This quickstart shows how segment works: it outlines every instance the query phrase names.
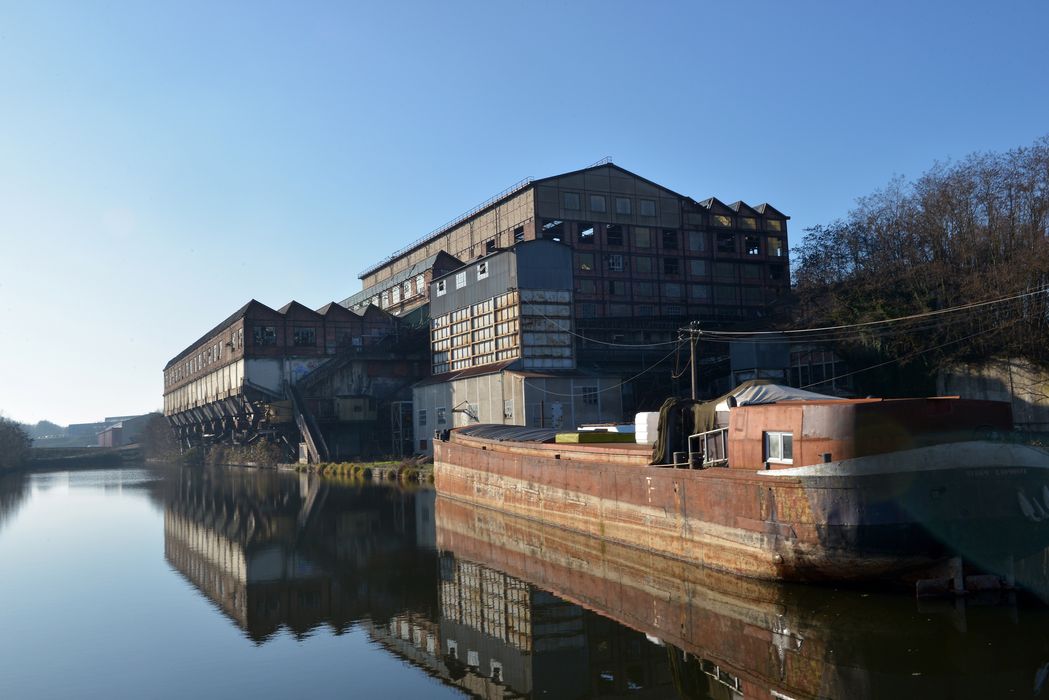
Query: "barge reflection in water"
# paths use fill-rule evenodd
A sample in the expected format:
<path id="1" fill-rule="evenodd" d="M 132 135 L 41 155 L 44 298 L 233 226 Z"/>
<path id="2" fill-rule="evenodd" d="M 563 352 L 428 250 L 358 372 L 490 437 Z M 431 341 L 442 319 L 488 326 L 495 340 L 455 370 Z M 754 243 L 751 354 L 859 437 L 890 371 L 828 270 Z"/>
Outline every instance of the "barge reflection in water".
<path id="1" fill-rule="evenodd" d="M 713 698 L 1040 697 L 1049 671 L 1049 611 L 1042 607 L 919 605 L 912 597 L 771 584 L 729 576 L 444 498 L 430 490 L 342 484 L 310 476 L 236 469 L 169 469 L 41 475 L 0 483 L 0 556 L 8 576 L 0 578 L 0 600 L 19 600 L 18 607 L 0 607 L 0 697 L 282 697 L 288 694 L 434 697 L 456 693 L 483 698 Z M 149 681 L 178 668 L 163 689 Z M 115 657 L 129 670 L 113 676 L 110 670 Z M 97 515 L 77 521 L 76 509 Z M 76 596 L 61 595 L 76 580 Z"/>

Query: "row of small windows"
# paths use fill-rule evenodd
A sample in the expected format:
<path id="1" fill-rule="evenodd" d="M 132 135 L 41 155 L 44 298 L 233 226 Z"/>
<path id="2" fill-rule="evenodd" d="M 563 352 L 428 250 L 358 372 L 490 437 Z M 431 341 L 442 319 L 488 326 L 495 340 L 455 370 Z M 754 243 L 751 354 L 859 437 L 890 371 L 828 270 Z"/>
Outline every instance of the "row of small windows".
<path id="1" fill-rule="evenodd" d="M 755 317 L 760 310 L 759 306 L 712 306 L 707 302 L 692 300 L 693 304 L 704 304 L 700 306 L 689 306 L 687 315 L 684 300 L 661 304 L 647 303 L 638 304 L 622 303 L 601 304 L 589 302 L 576 304 L 576 318 L 587 319 L 603 317 L 620 318 L 679 317 L 689 315 L 694 316 L 699 315 L 720 317 L 736 319 L 744 317 Z"/>
<path id="2" fill-rule="evenodd" d="M 678 250 L 680 246 L 679 232 L 675 229 L 653 229 L 649 227 L 629 227 L 617 224 L 605 225 L 596 225 L 589 222 L 575 222 L 576 242 L 581 245 L 593 245 L 597 239 L 596 231 L 604 230 L 604 245 L 611 247 L 626 247 L 630 241 L 635 249 L 655 248 L 658 242 L 663 250 Z M 745 234 L 740 236 L 730 231 L 714 233 L 714 248 L 718 253 L 731 254 L 761 255 L 763 238 L 766 256 L 781 257 L 786 255 L 785 239 L 777 236 L 763 236 L 759 234 Z M 566 222 L 559 220 L 545 220 L 541 229 L 543 238 L 560 242 L 566 240 Z M 708 233 L 704 231 L 684 231 L 684 237 L 689 251 L 704 252 L 708 250 Z"/>
<path id="3" fill-rule="evenodd" d="M 488 261 L 483 261 L 474 266 L 475 274 L 478 281 L 485 279 L 489 276 L 489 266 Z M 462 289 L 467 285 L 469 275 L 467 269 L 456 273 L 454 279 L 455 289 Z M 444 296 L 447 292 L 448 279 L 437 280 L 436 287 L 436 296 Z"/>
<path id="4" fill-rule="evenodd" d="M 210 345 L 179 365 L 164 372 L 164 380 L 165 386 L 170 386 L 189 377 L 214 363 L 223 360 L 224 348 L 232 350 L 243 350 L 243 329 L 238 329 L 230 332 L 230 339 L 224 343 L 220 341 Z"/>
<path id="5" fill-rule="evenodd" d="M 317 344 L 317 335 L 316 328 L 310 327 L 295 327 L 292 331 L 292 344 L 296 347 L 315 347 Z M 261 347 L 277 345 L 277 326 L 254 326 L 253 333 L 254 344 Z"/>
<path id="6" fill-rule="evenodd" d="M 758 231 L 759 221 L 756 217 L 742 216 L 735 217 L 723 214 L 712 214 L 709 219 L 712 226 L 730 228 L 738 221 L 738 228 Z M 587 198 L 587 210 L 594 213 L 608 213 L 608 198 L 602 194 L 589 194 Z M 634 211 L 633 199 L 625 196 L 611 196 L 615 215 L 631 215 Z M 576 192 L 562 192 L 562 207 L 568 211 L 582 211 L 582 196 Z M 637 212 L 640 217 L 653 218 L 658 214 L 655 200 L 641 198 L 638 202 Z M 779 219 L 765 219 L 765 230 L 778 232 L 783 230 L 783 221 Z"/>
<path id="7" fill-rule="evenodd" d="M 636 256 L 628 258 L 621 254 L 604 254 L 603 259 L 605 269 L 610 272 L 627 272 L 626 261 L 631 261 L 633 272 L 639 274 L 654 274 L 661 271 L 663 275 L 675 276 L 682 274 L 682 260 L 676 257 L 656 258 L 645 256 Z M 732 262 L 717 261 L 712 264 L 709 260 L 689 258 L 685 260 L 688 276 L 703 277 L 709 276 L 712 268 L 715 277 L 736 279 L 741 273 L 744 280 L 760 280 L 765 266 L 758 264 L 740 264 Z M 577 272 L 598 272 L 595 253 L 575 253 L 575 266 Z M 784 265 L 768 265 L 769 280 L 782 281 L 786 276 L 786 269 Z"/>
<path id="8" fill-rule="evenodd" d="M 775 295 L 765 293 L 762 287 L 750 286 L 741 287 L 722 285 L 669 283 L 635 282 L 632 285 L 620 280 L 607 280 L 603 286 L 609 296 L 626 296 L 632 291 L 634 297 L 644 297 L 653 298 L 661 296 L 665 298 L 680 299 L 687 293 L 689 298 L 698 302 L 708 302 L 713 301 L 720 304 L 737 304 L 758 305 L 766 303 L 766 297 Z M 598 290 L 597 280 L 577 280 L 577 293 L 584 295 L 596 295 Z"/>
<path id="9" fill-rule="evenodd" d="M 371 298 L 368 302 L 364 302 L 354 305 L 354 310 L 359 310 L 370 304 L 385 309 L 417 296 L 424 296 L 426 292 L 425 275 L 417 275 L 414 280 L 414 287 L 411 279 L 390 288 Z"/>

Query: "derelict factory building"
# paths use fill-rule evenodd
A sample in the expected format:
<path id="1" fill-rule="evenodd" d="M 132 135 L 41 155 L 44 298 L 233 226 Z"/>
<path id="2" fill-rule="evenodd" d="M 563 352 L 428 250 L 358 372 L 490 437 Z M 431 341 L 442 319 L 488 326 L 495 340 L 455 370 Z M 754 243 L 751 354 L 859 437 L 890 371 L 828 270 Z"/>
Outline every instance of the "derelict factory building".
<path id="1" fill-rule="evenodd" d="M 361 272 L 362 290 L 340 302 L 345 319 L 330 305 L 315 312 L 298 305 L 276 311 L 254 306 L 235 315 L 174 358 L 165 369 L 165 413 L 188 445 L 199 438 L 249 440 L 262 426 L 272 426 L 288 401 L 303 443 L 320 442 L 338 426 L 340 400 L 377 398 L 383 406 L 367 414 L 378 432 L 396 436 L 397 445 L 427 452 L 433 429 L 476 421 L 574 427 L 572 423 L 620 420 L 637 409 L 657 407 L 675 389 L 667 371 L 652 371 L 638 379 L 626 381 L 663 359 L 680 326 L 695 320 L 721 328 L 762 318 L 789 287 L 787 217 L 769 204 L 724 203 L 713 197 L 697 201 L 606 161 L 584 169 L 537 180 L 525 180 Z M 409 328 L 427 328 L 430 341 L 377 345 L 370 365 L 364 364 L 369 342 L 352 332 L 330 342 L 328 328 L 368 322 L 387 324 L 386 337 L 410 338 Z M 277 374 L 250 359 L 277 353 L 282 359 Z M 551 269 L 543 273 L 530 262 L 533 252 L 544 250 Z M 343 454 L 364 447 L 360 439 L 343 438 Z M 531 390 L 528 396 L 503 395 L 515 384 Z M 477 277 L 491 264 L 490 280 Z M 297 398 L 296 387 L 309 390 Z"/>

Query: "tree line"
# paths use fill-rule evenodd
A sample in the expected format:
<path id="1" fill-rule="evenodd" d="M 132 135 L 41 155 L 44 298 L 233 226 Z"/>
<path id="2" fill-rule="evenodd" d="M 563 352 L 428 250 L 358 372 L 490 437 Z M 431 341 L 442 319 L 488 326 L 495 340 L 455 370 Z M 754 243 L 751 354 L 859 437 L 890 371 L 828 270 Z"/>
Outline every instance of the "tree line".
<path id="1" fill-rule="evenodd" d="M 0 416 L 0 474 L 7 471 L 13 471 L 22 467 L 27 459 L 32 442 L 28 434 L 20 424 Z"/>
<path id="2" fill-rule="evenodd" d="M 845 218 L 807 230 L 802 243 L 793 250 L 794 326 L 804 328 L 851 325 L 912 315 L 918 318 L 890 327 L 876 325 L 837 332 L 833 339 L 834 349 L 855 364 L 887 357 L 926 374 L 957 361 L 982 361 L 994 357 L 1022 358 L 1049 369 L 1049 216 L 1049 139 L 1046 135 L 1029 146 L 1002 153 L 975 153 L 958 162 L 937 164 L 914 181 L 896 178 L 883 188 L 861 199 Z M 939 313 L 945 309 L 967 306 L 963 312 Z M 1010 297 L 1014 299 L 988 304 L 983 302 Z"/>

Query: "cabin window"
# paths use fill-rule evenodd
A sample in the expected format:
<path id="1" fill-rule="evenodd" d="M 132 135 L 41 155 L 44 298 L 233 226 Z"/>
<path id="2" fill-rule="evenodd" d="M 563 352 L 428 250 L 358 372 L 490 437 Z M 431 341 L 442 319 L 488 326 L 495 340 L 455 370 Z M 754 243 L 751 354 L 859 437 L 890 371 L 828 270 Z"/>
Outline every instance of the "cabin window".
<path id="1" fill-rule="evenodd" d="M 765 454 L 767 462 L 787 464 L 793 464 L 793 444 L 792 433 L 786 432 L 765 432 Z"/>
<path id="2" fill-rule="evenodd" d="M 436 292 L 437 296 L 443 296 L 446 292 L 446 280 L 441 280 L 436 283 Z"/>

